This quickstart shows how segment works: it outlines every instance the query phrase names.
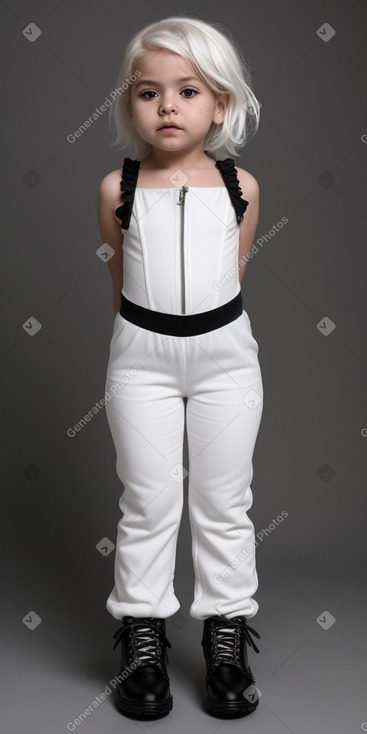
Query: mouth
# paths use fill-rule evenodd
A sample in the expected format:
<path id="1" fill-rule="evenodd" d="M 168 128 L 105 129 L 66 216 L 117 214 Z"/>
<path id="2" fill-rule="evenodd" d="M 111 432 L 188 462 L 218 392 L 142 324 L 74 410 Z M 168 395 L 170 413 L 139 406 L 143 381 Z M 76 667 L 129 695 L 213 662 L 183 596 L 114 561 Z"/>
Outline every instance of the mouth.
<path id="1" fill-rule="evenodd" d="M 159 130 L 166 129 L 182 129 L 175 124 L 171 123 L 167 123 L 160 127 Z"/>

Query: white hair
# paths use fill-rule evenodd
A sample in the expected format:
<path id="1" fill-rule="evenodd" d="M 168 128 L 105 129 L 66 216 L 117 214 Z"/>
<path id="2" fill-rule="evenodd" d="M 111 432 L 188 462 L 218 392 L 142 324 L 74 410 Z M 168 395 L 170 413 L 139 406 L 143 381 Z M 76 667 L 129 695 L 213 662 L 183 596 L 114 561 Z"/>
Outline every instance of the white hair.
<path id="1" fill-rule="evenodd" d="M 243 147 L 247 142 L 251 134 L 256 132 L 259 126 L 260 106 L 251 88 L 252 84 L 249 67 L 244 54 L 227 29 L 217 23 L 210 23 L 187 16 L 173 16 L 148 25 L 130 37 L 118 75 L 116 87 L 124 90 L 113 102 L 110 108 L 109 121 L 113 120 L 117 130 L 117 137 L 112 144 L 122 150 L 134 146 L 132 156 L 140 160 L 151 152 L 152 146 L 140 137 L 132 124 L 128 107 L 132 81 L 138 78 L 134 75 L 140 70 L 135 69 L 137 60 L 148 51 L 153 50 L 167 49 L 189 60 L 195 69 L 215 94 L 229 93 L 229 101 L 223 122 L 219 124 L 211 123 L 202 148 L 212 159 L 218 160 L 229 154 L 237 157 L 236 146 Z"/>

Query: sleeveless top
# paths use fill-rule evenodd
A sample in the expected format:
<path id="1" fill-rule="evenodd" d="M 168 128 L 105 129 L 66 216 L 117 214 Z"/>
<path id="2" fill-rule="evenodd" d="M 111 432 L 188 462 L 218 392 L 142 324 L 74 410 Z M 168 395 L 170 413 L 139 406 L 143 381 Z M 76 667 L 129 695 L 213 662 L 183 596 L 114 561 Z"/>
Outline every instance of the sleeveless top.
<path id="1" fill-rule="evenodd" d="M 249 202 L 243 199 L 233 159 L 229 158 L 215 163 L 221 174 L 225 185 L 214 187 L 194 187 L 185 185 L 169 188 L 140 188 L 136 186 L 141 161 L 126 157 L 123 162 L 120 186 L 123 204 L 114 211 L 122 223 L 121 227 L 124 237 L 123 246 L 123 295 L 132 302 L 155 311 L 176 314 L 195 314 L 221 306 L 234 298 L 240 290 L 238 263 L 239 245 L 239 226 Z"/>

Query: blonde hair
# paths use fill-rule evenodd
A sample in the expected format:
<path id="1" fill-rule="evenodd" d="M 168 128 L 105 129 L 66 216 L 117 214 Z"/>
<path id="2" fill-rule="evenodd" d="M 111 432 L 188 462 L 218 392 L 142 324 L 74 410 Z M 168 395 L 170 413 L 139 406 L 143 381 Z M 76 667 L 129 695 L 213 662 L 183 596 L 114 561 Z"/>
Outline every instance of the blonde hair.
<path id="1" fill-rule="evenodd" d="M 134 68 L 137 59 L 150 50 L 167 49 L 189 60 L 215 94 L 229 93 L 229 101 L 223 122 L 219 124 L 211 123 L 202 148 L 212 159 L 217 160 L 229 154 L 237 157 L 236 146 L 243 147 L 259 127 L 260 105 L 251 88 L 252 84 L 249 66 L 242 51 L 226 29 L 218 23 L 210 23 L 187 16 L 173 16 L 148 25 L 130 37 L 119 72 L 116 86 L 123 91 L 112 103 L 109 114 L 109 122 L 114 121 L 117 131 L 117 136 L 112 145 L 124 150 L 132 146 L 133 150 L 132 156 L 140 160 L 147 156 L 152 150 L 152 146 L 141 138 L 132 125 L 128 106 L 131 89 L 131 80 L 135 80 L 139 70 Z"/>

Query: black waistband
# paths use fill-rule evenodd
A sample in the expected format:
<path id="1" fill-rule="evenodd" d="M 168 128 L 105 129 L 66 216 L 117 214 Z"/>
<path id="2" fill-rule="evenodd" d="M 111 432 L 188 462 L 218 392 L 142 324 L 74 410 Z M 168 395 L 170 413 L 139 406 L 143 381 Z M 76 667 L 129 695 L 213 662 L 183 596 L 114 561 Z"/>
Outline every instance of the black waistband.
<path id="1" fill-rule="evenodd" d="M 209 311 L 189 315 L 170 314 L 162 312 L 151 310 L 134 303 L 128 299 L 121 293 L 121 301 L 120 314 L 127 320 L 137 325 L 149 330 L 164 334 L 176 336 L 192 336 L 214 330 L 238 318 L 242 313 L 243 307 L 241 290 L 231 301 Z"/>

